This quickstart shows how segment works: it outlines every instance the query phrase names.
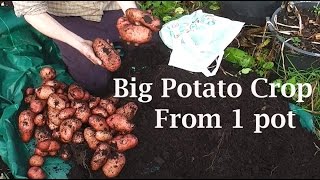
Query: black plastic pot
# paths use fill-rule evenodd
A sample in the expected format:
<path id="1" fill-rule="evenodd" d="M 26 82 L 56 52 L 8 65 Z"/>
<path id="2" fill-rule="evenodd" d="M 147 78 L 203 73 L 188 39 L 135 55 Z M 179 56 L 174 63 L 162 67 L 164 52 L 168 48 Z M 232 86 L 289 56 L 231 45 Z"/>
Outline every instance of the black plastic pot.
<path id="1" fill-rule="evenodd" d="M 252 24 L 261 26 L 265 25 L 266 19 L 266 17 L 270 17 L 277 8 L 281 5 L 281 1 L 219 1 L 221 5 L 221 14 L 222 16 L 230 19 L 244 22 L 247 24 Z"/>
<path id="2" fill-rule="evenodd" d="M 283 37 L 280 33 L 276 32 L 273 25 L 275 24 L 274 19 L 282 10 L 280 6 L 273 14 L 270 20 L 270 16 L 265 19 L 270 22 L 272 24 L 268 23 L 268 28 L 276 37 L 278 41 L 281 45 L 284 44 L 284 48 L 285 62 L 285 66 L 290 68 L 293 64 L 295 66 L 294 67 L 301 70 L 305 70 L 309 68 L 320 68 L 320 53 L 311 52 L 303 50 L 294 46 L 290 43 L 290 41 L 286 42 L 286 38 Z M 299 9 L 305 9 L 303 8 L 309 9 L 318 4 L 320 2 L 314 1 L 316 2 L 309 1 L 307 2 L 295 2 L 296 7 Z"/>

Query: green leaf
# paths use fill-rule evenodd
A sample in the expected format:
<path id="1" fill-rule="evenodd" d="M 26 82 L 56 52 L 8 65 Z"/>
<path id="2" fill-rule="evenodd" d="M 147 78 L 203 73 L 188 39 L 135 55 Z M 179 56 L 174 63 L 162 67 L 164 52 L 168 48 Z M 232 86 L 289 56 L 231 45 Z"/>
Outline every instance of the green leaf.
<path id="1" fill-rule="evenodd" d="M 163 16 L 163 21 L 166 22 L 170 21 L 172 18 L 171 16 L 165 16 L 164 18 Z"/>
<path id="2" fill-rule="evenodd" d="M 209 8 L 210 9 L 214 11 L 221 9 L 220 8 L 220 6 L 216 5 L 210 5 Z"/>
<path id="3" fill-rule="evenodd" d="M 293 77 L 286 81 L 286 83 L 290 83 L 295 85 L 297 83 L 296 78 L 296 76 Z"/>
<path id="4" fill-rule="evenodd" d="M 270 70 L 274 67 L 274 63 L 272 62 L 265 62 L 267 63 L 263 64 L 263 69 L 268 70 Z"/>
<path id="5" fill-rule="evenodd" d="M 253 57 L 244 51 L 241 50 L 237 48 L 229 47 L 225 49 L 224 57 L 225 59 L 230 62 L 238 65 L 244 68 L 251 67 L 253 67 L 255 62 L 255 61 L 254 57 Z"/>
<path id="6" fill-rule="evenodd" d="M 248 74 L 253 70 L 250 68 L 245 68 L 241 70 L 241 73 L 244 74 Z"/>
<path id="7" fill-rule="evenodd" d="M 180 7 L 179 7 L 175 9 L 175 13 L 178 14 L 183 14 L 184 13 L 184 9 Z"/>

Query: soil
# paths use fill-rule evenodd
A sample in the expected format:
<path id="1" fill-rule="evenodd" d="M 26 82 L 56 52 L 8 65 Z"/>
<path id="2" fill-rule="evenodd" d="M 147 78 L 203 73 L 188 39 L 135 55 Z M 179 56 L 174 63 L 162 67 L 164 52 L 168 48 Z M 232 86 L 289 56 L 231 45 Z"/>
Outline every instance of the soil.
<path id="1" fill-rule="evenodd" d="M 310 42 L 316 42 L 320 43 L 320 39 L 315 37 L 317 36 L 315 35 L 319 36 L 320 20 L 320 16 L 318 17 L 315 16 L 315 13 L 313 13 L 313 8 L 308 9 L 304 9 L 300 8 L 299 12 L 301 16 L 303 27 L 301 35 L 297 34 L 299 33 L 294 33 L 294 34 L 290 36 L 282 34 L 280 35 L 288 39 L 291 37 L 295 37 L 299 38 L 290 42 L 289 43 L 303 50 L 312 52 L 316 53 L 320 53 L 320 45 L 314 44 Z M 299 26 L 299 21 L 297 17 L 292 13 L 294 12 L 289 13 L 286 11 L 282 11 L 278 14 L 277 21 L 280 23 L 285 24 L 291 26 Z M 287 27 L 285 27 L 278 25 L 279 30 L 282 31 L 299 31 L 299 29 L 294 29 Z"/>
<path id="2" fill-rule="evenodd" d="M 294 118 L 295 129 L 291 129 L 286 125 L 283 129 L 268 128 L 264 130 L 262 134 L 254 134 L 255 124 L 254 114 L 260 114 L 265 113 L 271 116 L 278 113 L 284 115 L 288 114 L 288 100 L 280 97 L 274 98 L 259 99 L 253 96 L 250 89 L 251 84 L 258 76 L 254 74 L 238 77 L 227 76 L 220 70 L 216 76 L 208 78 L 198 73 L 192 73 L 166 65 L 171 52 L 163 45 L 155 45 L 136 48 L 131 47 L 124 60 L 121 70 L 114 76 L 125 78 L 136 77 L 138 82 L 153 82 L 150 94 L 154 97 L 150 103 L 140 103 L 135 99 L 126 98 L 127 101 L 136 101 L 139 105 L 139 109 L 134 121 L 136 128 L 133 133 L 139 138 L 139 144 L 136 148 L 126 152 L 127 163 L 118 178 L 254 178 L 319 178 L 320 163 L 319 154 L 315 155 L 316 149 L 314 143 L 319 144 L 315 136 L 300 127 L 298 119 Z M 234 82 L 239 83 L 243 90 L 242 95 L 238 98 L 198 98 L 194 96 L 184 99 L 178 96 L 175 90 L 170 93 L 170 98 L 165 99 L 161 98 L 162 90 L 162 83 L 161 78 L 174 78 L 179 83 L 192 83 L 197 80 L 202 83 L 210 82 L 216 85 L 221 79 L 228 85 Z M 164 129 L 155 129 L 156 123 L 156 114 L 155 109 L 169 109 L 170 113 L 179 114 L 216 113 L 220 115 L 222 129 L 187 129 L 182 127 L 181 120 L 177 121 L 178 129 L 170 129 L 170 117 L 167 122 L 163 121 Z M 93 173 L 78 165 L 70 171 L 69 178 L 105 178 L 101 172 Z M 241 109 L 241 122 L 244 129 L 233 129 L 232 127 L 235 123 L 235 114 L 231 111 Z M 259 84 L 258 92 L 266 94 L 270 92 L 268 84 Z M 231 74 L 238 71 L 228 63 L 223 62 L 222 67 Z M 84 149 L 79 147 L 76 151 L 80 152 Z M 82 158 L 77 161 L 83 162 Z"/>

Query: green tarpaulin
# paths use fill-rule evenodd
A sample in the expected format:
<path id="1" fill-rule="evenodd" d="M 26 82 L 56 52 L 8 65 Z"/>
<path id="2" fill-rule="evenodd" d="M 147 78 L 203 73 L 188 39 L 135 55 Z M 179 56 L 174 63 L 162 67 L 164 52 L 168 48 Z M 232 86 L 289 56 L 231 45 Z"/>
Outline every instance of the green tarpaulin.
<path id="1" fill-rule="evenodd" d="M 27 144 L 22 143 L 17 128 L 17 118 L 19 114 L 26 106 L 23 101 L 23 96 L 24 90 L 28 87 L 36 87 L 40 85 L 41 81 L 39 74 L 39 70 L 44 66 L 49 65 L 55 68 L 57 72 L 57 79 L 68 84 L 72 82 L 72 78 L 66 73 L 64 64 L 59 55 L 58 49 L 52 40 L 42 35 L 26 23 L 25 19 L 16 17 L 12 8 L 0 7 L 0 87 L 0 156 L 10 169 L 15 178 L 26 178 L 26 174 L 28 169 L 28 158 L 32 155 L 34 148 L 34 140 Z M 70 165 L 57 158 L 47 158 L 43 168 L 47 174 L 47 178 L 67 178 L 66 174 L 71 169 Z"/>

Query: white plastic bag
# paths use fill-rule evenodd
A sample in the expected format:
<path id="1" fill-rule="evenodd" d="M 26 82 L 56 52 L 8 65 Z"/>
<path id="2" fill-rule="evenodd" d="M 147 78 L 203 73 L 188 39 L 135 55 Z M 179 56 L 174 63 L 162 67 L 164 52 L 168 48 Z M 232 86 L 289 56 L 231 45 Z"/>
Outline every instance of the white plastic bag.
<path id="1" fill-rule="evenodd" d="M 201 72 L 207 77 L 215 75 L 218 70 L 224 53 L 224 49 L 228 46 L 241 30 L 244 24 L 243 22 L 239 22 L 213 15 L 214 14 L 203 13 L 201 9 L 189 15 L 186 15 L 178 19 L 165 24 L 162 28 L 159 33 L 162 40 L 166 46 L 173 50 L 170 58 L 169 65 L 189 71 L 196 72 Z M 216 62 L 214 69 L 211 72 L 208 68 L 215 60 Z"/>

